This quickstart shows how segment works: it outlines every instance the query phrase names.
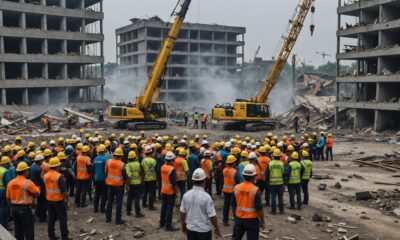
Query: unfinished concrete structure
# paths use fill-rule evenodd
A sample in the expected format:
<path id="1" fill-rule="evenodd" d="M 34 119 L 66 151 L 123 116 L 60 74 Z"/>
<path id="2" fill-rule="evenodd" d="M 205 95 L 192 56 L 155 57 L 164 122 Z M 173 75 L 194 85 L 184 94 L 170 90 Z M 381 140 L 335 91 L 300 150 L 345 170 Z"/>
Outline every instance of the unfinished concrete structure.
<path id="1" fill-rule="evenodd" d="M 105 82 L 103 76 L 103 65 L 104 61 L 103 54 L 103 5 L 102 0 L 0 0 L 0 104 L 9 105 L 13 103 L 23 105 L 42 105 L 64 103 L 92 102 L 103 98 L 103 86 Z"/>
<path id="2" fill-rule="evenodd" d="M 371 127 L 377 131 L 389 129 L 399 129 L 400 115 L 400 21 L 400 0 L 362 0 L 356 1 L 338 0 L 337 62 L 338 64 L 336 117 L 337 124 L 339 111 L 346 108 L 355 109 L 354 129 Z M 343 65 L 354 63 L 357 68 L 348 73 L 342 69 L 349 69 Z"/>
<path id="3" fill-rule="evenodd" d="M 179 37 L 171 56 L 162 84 L 160 99 L 165 101 L 178 103 L 188 103 L 207 98 L 207 92 L 203 86 L 205 81 L 204 76 L 230 76 L 235 75 L 239 81 L 237 72 L 242 66 L 244 55 L 244 36 L 246 29 L 241 27 L 237 27 L 214 25 L 184 23 Z M 130 79 L 129 85 L 136 81 L 143 83 L 138 87 L 143 88 L 148 74 L 155 60 L 164 37 L 168 31 L 168 24 L 157 17 L 148 19 L 132 19 L 131 24 L 120 28 L 116 30 L 117 61 L 119 65 L 119 71 L 120 77 L 126 77 Z"/>

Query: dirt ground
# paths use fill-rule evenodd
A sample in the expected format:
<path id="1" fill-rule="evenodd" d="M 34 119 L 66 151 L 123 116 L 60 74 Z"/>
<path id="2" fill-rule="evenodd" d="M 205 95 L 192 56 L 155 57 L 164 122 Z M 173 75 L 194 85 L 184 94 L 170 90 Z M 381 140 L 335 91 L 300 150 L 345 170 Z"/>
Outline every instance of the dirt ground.
<path id="1" fill-rule="evenodd" d="M 335 179 L 323 180 L 310 180 L 310 205 L 306 206 L 300 211 L 286 209 L 285 214 L 272 216 L 265 207 L 266 228 L 268 239 L 338 239 L 344 234 L 339 234 L 337 226 L 328 226 L 332 224 L 345 223 L 344 229 L 348 231 L 345 235 L 349 237 L 359 234 L 361 239 L 380 239 L 395 240 L 400 239 L 399 218 L 385 215 L 378 210 L 369 207 L 365 204 L 361 204 L 355 200 L 355 193 L 359 191 L 375 191 L 380 188 L 392 190 L 396 187 L 390 186 L 377 185 L 372 182 L 397 182 L 392 175 L 397 174 L 371 167 L 360 167 L 351 160 L 372 155 L 383 155 L 399 149 L 398 145 L 390 145 L 386 143 L 379 143 L 375 141 L 375 136 L 365 137 L 360 141 L 350 141 L 335 135 L 334 161 L 324 162 L 314 162 L 314 174 L 321 175 L 329 175 Z M 74 239 L 133 239 L 136 232 L 134 227 L 141 227 L 146 231 L 142 239 L 186 239 L 180 231 L 171 233 L 158 229 L 160 204 L 159 200 L 156 204 L 157 211 L 149 211 L 144 209 L 145 218 L 137 219 L 132 216 L 125 216 L 125 206 L 123 206 L 123 219 L 127 221 L 126 225 L 116 225 L 112 223 L 106 223 L 104 214 L 98 213 L 93 213 L 93 208 L 90 201 L 88 207 L 84 209 L 77 209 L 72 205 L 68 211 L 70 236 Z M 167 134 L 181 136 L 186 133 L 190 138 L 197 134 L 207 134 L 211 142 L 215 140 L 227 140 L 237 134 L 262 138 L 266 133 L 245 133 L 227 132 L 216 130 L 196 130 L 180 127 L 171 126 L 166 130 L 157 132 L 161 135 Z M 223 235 L 232 233 L 232 226 L 226 227 L 222 226 L 222 208 L 223 200 L 215 196 L 215 204 L 219 222 Z M 47 224 L 37 222 L 35 228 L 37 239 L 47 239 Z M 318 223 L 310 220 L 315 212 L 325 217 L 331 217 L 331 223 Z M 286 220 L 292 213 L 304 217 L 296 223 L 291 223 Z M 175 207 L 174 216 L 175 226 L 180 227 L 179 218 L 179 210 Z M 347 183 L 340 180 L 354 174 L 361 175 L 364 179 L 351 178 Z M 324 182 L 327 186 L 326 191 L 318 191 L 317 185 Z M 340 182 L 342 186 L 341 190 L 332 187 L 336 182 Z M 90 236 L 84 234 L 91 231 L 91 229 L 96 229 L 96 234 Z M 285 192 L 285 203 L 287 207 L 289 201 L 287 192 Z M 36 138 L 47 138 L 52 135 L 42 136 L 25 136 Z M 110 133 L 115 130 L 106 130 L 102 132 L 103 136 Z M 91 223 L 86 223 L 91 216 L 95 220 Z M 361 215 L 366 215 L 370 219 L 361 219 Z M 71 131 L 67 134 L 76 134 L 77 130 Z M 148 131 L 147 135 L 152 134 L 156 131 Z M 59 235 L 59 228 L 57 227 L 57 235 Z M 72 198 L 69 203 L 74 203 Z M 0 136 L 5 137 L 13 138 L 10 136 Z"/>

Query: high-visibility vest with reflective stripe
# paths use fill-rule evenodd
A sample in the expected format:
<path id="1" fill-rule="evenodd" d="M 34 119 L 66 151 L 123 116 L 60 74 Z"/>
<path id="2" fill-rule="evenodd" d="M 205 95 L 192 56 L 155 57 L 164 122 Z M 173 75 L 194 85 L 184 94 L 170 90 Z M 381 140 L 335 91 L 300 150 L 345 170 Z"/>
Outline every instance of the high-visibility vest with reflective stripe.
<path id="1" fill-rule="evenodd" d="M 88 164 L 90 164 L 90 157 L 81 155 L 79 155 L 76 161 L 77 161 L 77 174 L 76 179 L 79 180 L 86 180 L 90 179 L 90 175 L 88 169 Z"/>
<path id="2" fill-rule="evenodd" d="M 212 175 L 212 173 L 208 166 L 213 163 L 211 159 L 202 159 L 201 162 L 201 167 L 204 171 L 206 173 L 207 179 L 211 179 Z"/>
<path id="3" fill-rule="evenodd" d="M 186 177 L 186 172 L 184 170 L 183 165 L 184 161 L 186 161 L 185 159 L 181 157 L 177 157 L 174 162 L 174 166 L 176 173 L 177 177 L 176 177 L 178 181 L 186 180 L 187 176 Z"/>
<path id="4" fill-rule="evenodd" d="M 302 160 L 301 163 L 304 167 L 305 168 L 304 173 L 302 177 L 303 180 L 309 180 L 311 178 L 312 162 L 311 160 Z"/>
<path id="5" fill-rule="evenodd" d="M 256 194 L 259 189 L 259 188 L 252 183 L 248 181 L 244 181 L 244 182 L 240 184 L 235 186 L 234 191 L 236 202 L 237 203 L 235 215 L 239 218 L 249 219 L 252 218 L 257 218 L 257 215 L 255 207 L 255 198 Z"/>
<path id="6" fill-rule="evenodd" d="M 1 166 L 0 167 L 0 191 L 3 190 L 5 190 L 5 185 L 3 181 L 4 175 L 8 170 L 5 168 Z"/>
<path id="7" fill-rule="evenodd" d="M 108 186 L 112 186 L 116 187 L 123 186 L 125 182 L 123 178 L 124 164 L 121 160 L 113 159 L 109 159 L 111 160 L 108 160 L 105 167 L 106 179 L 106 183 Z"/>
<path id="8" fill-rule="evenodd" d="M 270 159 L 266 156 L 261 156 L 258 158 L 258 162 L 261 168 L 260 171 L 261 169 L 262 180 L 265 180 L 265 173 L 269 163 Z"/>
<path id="9" fill-rule="evenodd" d="M 334 142 L 332 137 L 328 137 L 326 143 L 326 147 L 331 148 L 333 147 L 333 142 Z"/>
<path id="10" fill-rule="evenodd" d="M 270 170 L 269 183 L 271 185 L 283 185 L 284 181 L 283 183 L 284 164 L 281 161 L 277 160 L 273 160 L 273 161 L 269 163 L 269 172 Z"/>
<path id="11" fill-rule="evenodd" d="M 43 178 L 46 190 L 46 199 L 49 201 L 54 201 L 56 202 L 64 200 L 64 195 L 60 190 L 58 182 L 60 177 L 64 177 L 61 174 L 53 170 L 50 170 L 49 172 L 45 174 Z"/>
<path id="12" fill-rule="evenodd" d="M 233 167 L 229 166 L 225 168 L 224 167 L 223 174 L 224 179 L 223 192 L 226 193 L 232 193 L 234 192 L 234 188 L 236 184 L 236 178 L 237 170 Z"/>
<path id="13" fill-rule="evenodd" d="M 156 175 L 155 171 L 156 165 L 156 159 L 147 157 L 142 160 L 142 165 L 145 171 L 145 174 L 144 181 L 155 181 L 156 179 Z"/>
<path id="14" fill-rule="evenodd" d="M 164 164 L 161 168 L 161 175 L 162 185 L 161 192 L 166 195 L 173 195 L 175 194 L 175 190 L 172 183 L 170 179 L 170 176 L 174 168 L 172 165 Z"/>
<path id="15" fill-rule="evenodd" d="M 262 180 L 263 178 L 261 174 L 261 170 L 260 166 L 256 163 L 252 164 L 254 165 L 256 172 L 256 180 Z"/>
<path id="16" fill-rule="evenodd" d="M 127 174 L 128 172 L 132 175 L 129 178 L 129 183 L 132 185 L 137 185 L 141 184 L 140 167 L 140 163 L 137 161 L 133 161 L 135 162 L 131 162 L 126 165 L 126 170 Z"/>
<path id="17" fill-rule="evenodd" d="M 288 183 L 291 184 L 299 184 L 301 181 L 301 172 L 300 174 L 301 168 L 301 164 L 297 161 L 292 161 L 288 164 L 291 166 L 291 171 L 289 181 Z"/>
<path id="18" fill-rule="evenodd" d="M 7 187 L 7 191 L 11 194 L 7 197 L 11 200 L 11 204 L 20 205 L 31 205 L 33 201 L 33 197 L 28 191 L 28 186 L 31 180 L 25 178 L 25 177 L 21 176 L 17 176 L 16 178 L 11 181 L 10 182 Z M 10 188 L 11 191 L 8 190 Z"/>

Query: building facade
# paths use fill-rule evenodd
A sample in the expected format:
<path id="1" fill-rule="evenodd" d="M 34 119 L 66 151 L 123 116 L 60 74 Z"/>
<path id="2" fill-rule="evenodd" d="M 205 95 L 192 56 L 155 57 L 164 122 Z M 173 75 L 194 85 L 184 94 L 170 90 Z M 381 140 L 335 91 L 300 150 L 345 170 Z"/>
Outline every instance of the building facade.
<path id="1" fill-rule="evenodd" d="M 78 103 L 102 100 L 103 87 L 105 83 L 103 75 L 103 43 L 104 39 L 103 30 L 103 4 L 101 0 L 0 0 L 0 104 L 9 105 L 13 103 L 21 105 L 37 105 Z"/>
<path id="2" fill-rule="evenodd" d="M 338 120 L 338 113 L 343 109 L 355 109 L 354 129 L 372 128 L 376 131 L 382 131 L 388 129 L 399 129 L 400 111 L 400 0 L 361 0 L 357 1 L 339 0 L 338 10 L 337 53 L 338 72 L 337 82 L 336 124 Z M 355 64 L 355 69 L 350 72 L 343 71 L 344 65 Z"/>
<path id="3" fill-rule="evenodd" d="M 206 99 L 208 95 L 213 94 L 206 89 L 211 87 L 212 81 L 217 81 L 217 78 L 234 76 L 238 78 L 237 73 L 243 63 L 244 53 L 243 54 L 245 28 L 228 26 L 184 23 L 180 35 L 174 48 L 165 74 L 162 83 L 160 99 L 167 102 L 182 103 L 194 102 L 200 99 Z M 169 25 L 157 17 L 147 19 L 132 19 L 130 25 L 120 28 L 116 30 L 117 62 L 119 65 L 119 72 L 120 76 L 129 78 L 128 84 L 131 85 L 140 80 L 141 85 L 134 85 L 139 88 L 143 88 L 147 80 L 148 72 L 150 71 L 155 60 L 163 40 L 168 31 Z"/>

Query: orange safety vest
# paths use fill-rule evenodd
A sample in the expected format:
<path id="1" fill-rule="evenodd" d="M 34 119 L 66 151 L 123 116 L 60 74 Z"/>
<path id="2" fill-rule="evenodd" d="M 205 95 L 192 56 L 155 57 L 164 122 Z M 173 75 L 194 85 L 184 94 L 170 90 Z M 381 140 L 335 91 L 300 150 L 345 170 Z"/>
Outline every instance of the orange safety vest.
<path id="1" fill-rule="evenodd" d="M 43 178 L 46 190 L 46 198 L 48 201 L 52 201 L 56 202 L 64 200 L 64 195 L 61 191 L 58 184 L 59 178 L 64 176 L 63 175 L 54 170 L 50 170 L 49 172 L 45 174 Z"/>
<path id="2" fill-rule="evenodd" d="M 202 122 L 206 122 L 207 120 L 207 114 L 206 116 L 205 114 L 201 116 L 201 120 Z"/>
<path id="3" fill-rule="evenodd" d="M 183 168 L 183 163 L 185 159 L 181 157 L 177 157 L 174 162 L 174 168 L 176 172 L 176 177 L 177 181 L 186 180 L 187 176 L 186 177 L 186 173 Z"/>
<path id="4" fill-rule="evenodd" d="M 261 170 L 259 165 L 257 163 L 252 165 L 256 166 L 255 167 L 256 173 L 256 180 L 262 180 L 263 178 L 261 174 Z"/>
<path id="5" fill-rule="evenodd" d="M 6 197 L 10 200 L 11 204 L 20 205 L 31 205 L 33 201 L 33 198 L 32 194 L 29 190 L 29 188 L 34 189 L 34 192 L 40 193 L 39 189 L 31 180 L 27 179 L 23 176 L 17 176 L 17 177 L 8 183 L 7 188 Z"/>
<path id="6" fill-rule="evenodd" d="M 287 155 L 286 154 L 282 154 L 281 158 L 280 159 L 281 162 L 285 165 L 287 165 Z"/>
<path id="7" fill-rule="evenodd" d="M 237 204 L 235 213 L 238 218 L 250 219 L 251 218 L 257 218 L 257 215 L 255 207 L 255 198 L 257 191 L 258 193 L 259 188 L 252 183 L 247 181 L 244 181 L 244 182 L 240 184 L 235 186 L 234 192 Z"/>
<path id="8" fill-rule="evenodd" d="M 60 145 L 57 145 L 54 149 L 54 150 L 56 153 L 63 152 L 64 151 L 64 147 Z"/>
<path id="9" fill-rule="evenodd" d="M 76 179 L 79 180 L 86 180 L 90 179 L 90 175 L 88 169 L 87 169 L 91 164 L 91 162 L 90 157 L 82 155 L 79 155 L 76 161 L 77 165 L 77 174 Z"/>
<path id="10" fill-rule="evenodd" d="M 48 173 L 50 169 L 48 163 L 44 161 L 43 161 L 40 167 L 41 167 L 43 174 L 42 172 L 43 175 L 47 173 L 47 171 Z"/>
<path id="11" fill-rule="evenodd" d="M 75 152 L 75 153 L 78 157 L 81 153 L 81 150 L 78 150 L 78 148 Z"/>
<path id="12" fill-rule="evenodd" d="M 120 160 L 115 159 L 112 159 L 108 160 L 105 167 L 106 179 L 106 184 L 110 186 L 114 186 L 116 187 L 123 186 L 125 182 L 123 178 L 123 172 L 125 168 L 125 164 Z"/>
<path id="13" fill-rule="evenodd" d="M 175 194 L 175 190 L 172 183 L 170 179 L 170 176 L 174 168 L 173 166 L 166 164 L 164 164 L 161 168 L 161 174 L 162 186 L 161 190 L 162 194 L 169 195 L 173 195 Z"/>
<path id="14" fill-rule="evenodd" d="M 333 147 L 333 142 L 334 144 L 333 138 L 329 137 L 327 138 L 326 147 L 331 148 Z"/>
<path id="15" fill-rule="evenodd" d="M 265 180 L 265 176 L 266 170 L 270 161 L 270 159 L 266 156 L 261 156 L 258 158 L 258 162 L 261 168 L 262 181 L 263 180 Z"/>
<path id="16" fill-rule="evenodd" d="M 223 191 L 225 193 L 232 193 L 234 192 L 234 188 L 236 184 L 236 178 L 237 170 L 233 167 L 229 166 L 224 168 L 223 173 L 224 180 Z"/>
<path id="17" fill-rule="evenodd" d="M 204 171 L 206 173 L 207 179 L 211 179 L 212 175 L 211 169 L 210 171 L 208 167 L 208 166 L 210 163 L 211 161 L 212 163 L 211 159 L 202 159 L 201 162 L 201 167 Z"/>

